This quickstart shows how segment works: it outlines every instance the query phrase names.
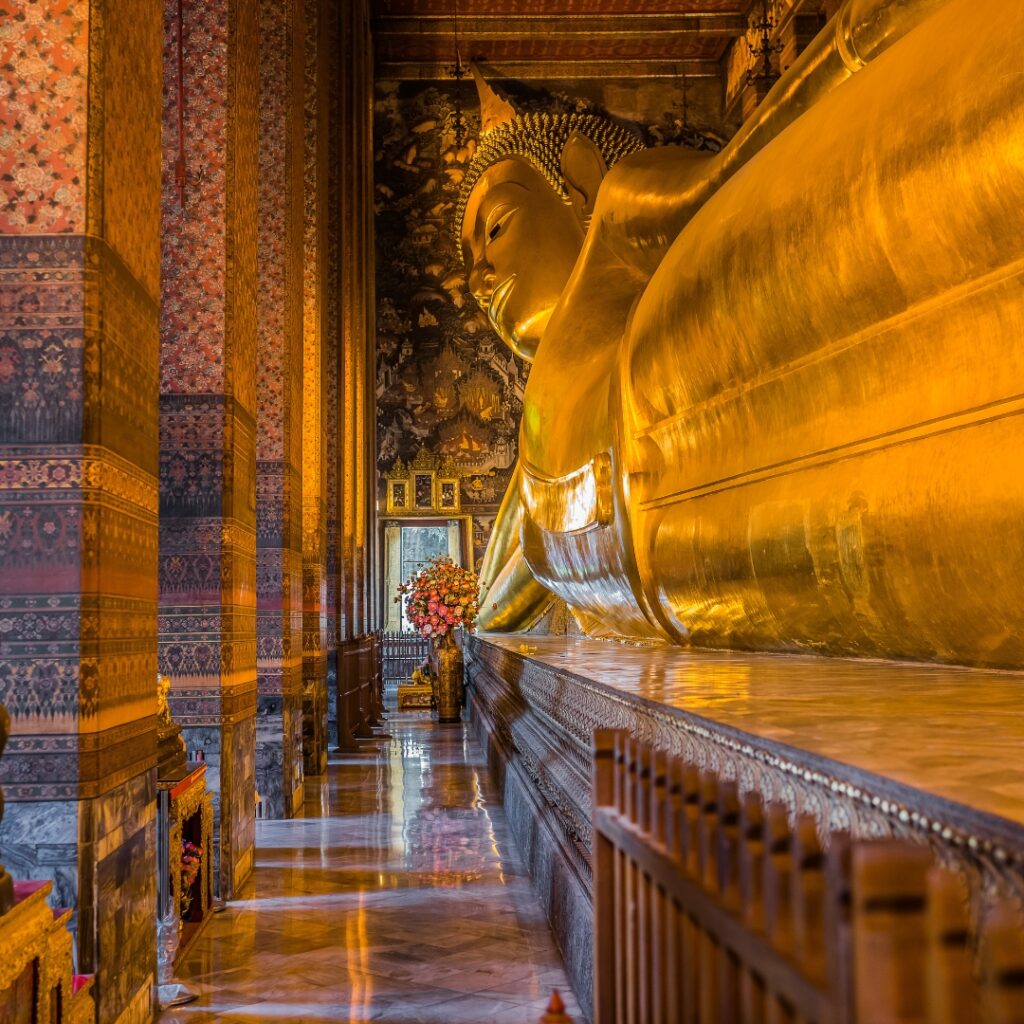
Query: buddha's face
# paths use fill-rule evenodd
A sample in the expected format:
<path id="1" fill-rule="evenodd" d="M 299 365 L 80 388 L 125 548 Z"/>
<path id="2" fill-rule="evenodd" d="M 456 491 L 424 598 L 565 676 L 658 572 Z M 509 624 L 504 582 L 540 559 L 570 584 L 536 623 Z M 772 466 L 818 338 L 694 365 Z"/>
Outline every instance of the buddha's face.
<path id="1" fill-rule="evenodd" d="M 577 261 L 585 237 L 580 219 L 537 169 L 523 159 L 511 156 L 496 163 L 483 173 L 470 194 L 463 221 L 462 244 L 470 289 L 497 333 L 514 352 L 531 361 L 545 328 Z"/>

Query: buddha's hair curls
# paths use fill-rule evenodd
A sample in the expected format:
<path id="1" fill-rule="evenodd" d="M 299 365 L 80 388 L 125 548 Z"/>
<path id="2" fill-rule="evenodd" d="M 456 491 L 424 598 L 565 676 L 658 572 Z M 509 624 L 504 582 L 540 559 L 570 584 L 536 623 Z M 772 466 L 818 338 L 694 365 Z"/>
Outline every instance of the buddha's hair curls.
<path id="1" fill-rule="evenodd" d="M 596 145 L 609 170 L 619 159 L 646 148 L 636 133 L 599 114 L 575 113 L 530 113 L 520 114 L 484 133 L 463 180 L 455 218 L 456 237 L 461 235 L 464 216 L 472 189 L 487 169 L 504 158 L 516 156 L 526 160 L 539 171 L 564 201 L 570 202 L 569 188 L 561 171 L 561 157 L 565 144 L 574 132 L 578 132 Z"/>

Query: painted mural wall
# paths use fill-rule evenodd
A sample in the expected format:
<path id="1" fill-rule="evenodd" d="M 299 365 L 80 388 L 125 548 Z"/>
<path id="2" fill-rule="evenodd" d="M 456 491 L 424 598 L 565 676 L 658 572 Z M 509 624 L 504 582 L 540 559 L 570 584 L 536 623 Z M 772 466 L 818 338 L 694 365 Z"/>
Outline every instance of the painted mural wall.
<path id="1" fill-rule="evenodd" d="M 474 151 L 479 122 L 475 90 L 470 81 L 377 83 L 375 94 L 375 201 L 377 248 L 377 435 L 380 508 L 384 508 L 384 478 L 400 459 L 406 465 L 422 452 L 461 478 L 461 510 L 472 513 L 474 557 L 479 565 L 498 508 L 517 460 L 519 422 L 529 367 L 503 346 L 469 292 L 453 223 L 461 181 Z M 720 86 L 715 79 L 688 82 L 584 82 L 545 89 L 514 82 L 496 83 L 520 110 L 597 110 L 635 128 L 650 145 L 683 144 L 708 145 L 731 134 L 735 127 L 722 120 Z M 454 116 L 458 98 L 467 132 L 462 146 L 456 144 Z"/>

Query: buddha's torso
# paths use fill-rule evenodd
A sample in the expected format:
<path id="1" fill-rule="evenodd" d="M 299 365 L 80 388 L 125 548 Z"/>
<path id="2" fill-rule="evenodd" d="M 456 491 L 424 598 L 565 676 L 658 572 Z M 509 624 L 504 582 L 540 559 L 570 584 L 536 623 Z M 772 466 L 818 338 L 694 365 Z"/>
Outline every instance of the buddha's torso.
<path id="1" fill-rule="evenodd" d="M 571 282 L 531 371 L 522 429 L 524 553 L 538 580 L 613 633 L 649 636 L 658 620 L 669 634 L 708 645 L 925 658 L 998 666 L 1024 665 L 1018 608 L 1024 597 L 1022 429 L 1016 383 L 1022 366 L 1024 179 L 1017 141 L 1024 136 L 1024 115 L 1012 83 L 1024 30 L 1024 13 L 1009 27 L 990 21 L 995 2 L 957 0 L 803 115 L 718 190 L 681 233 L 648 283 L 608 274 Z M 956 25 L 971 23 L 955 69 L 935 61 Z M 877 114 L 894 94 L 901 98 L 900 128 L 881 131 Z"/>

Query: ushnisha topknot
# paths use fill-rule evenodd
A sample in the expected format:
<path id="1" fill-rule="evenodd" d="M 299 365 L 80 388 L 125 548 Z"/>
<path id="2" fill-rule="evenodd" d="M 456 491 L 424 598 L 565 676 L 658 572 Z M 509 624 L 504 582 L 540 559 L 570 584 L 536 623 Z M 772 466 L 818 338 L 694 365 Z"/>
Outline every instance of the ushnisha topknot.
<path id="1" fill-rule="evenodd" d="M 571 201 L 568 186 L 561 172 L 561 157 L 565 144 L 574 132 L 583 135 L 596 145 L 609 169 L 623 157 L 646 148 L 637 134 L 603 116 L 574 112 L 570 113 L 535 113 L 517 114 L 481 134 L 477 149 L 464 177 L 456 211 L 455 226 L 457 238 L 461 234 L 466 207 L 474 185 L 490 166 L 510 156 L 519 156 L 536 168 L 567 203 Z"/>

